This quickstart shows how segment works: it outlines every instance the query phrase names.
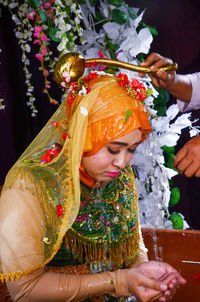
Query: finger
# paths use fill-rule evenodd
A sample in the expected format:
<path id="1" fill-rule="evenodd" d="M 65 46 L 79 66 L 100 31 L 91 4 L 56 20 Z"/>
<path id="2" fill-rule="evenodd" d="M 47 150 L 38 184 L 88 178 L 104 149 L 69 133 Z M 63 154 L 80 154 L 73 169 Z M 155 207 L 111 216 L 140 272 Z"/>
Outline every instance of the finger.
<path id="1" fill-rule="evenodd" d="M 174 63 L 173 62 L 171 59 L 163 58 L 162 58 L 158 60 L 151 65 L 150 64 L 150 69 L 152 70 L 163 67 L 167 66 Z"/>
<path id="2" fill-rule="evenodd" d="M 163 291 L 167 290 L 167 286 L 166 282 L 164 283 L 148 277 L 144 275 L 143 274 L 143 278 L 141 280 L 141 285 L 145 287 L 147 287 L 156 291 Z"/>
<path id="3" fill-rule="evenodd" d="M 158 61 L 163 59 L 163 57 L 157 53 L 151 53 L 142 64 L 144 66 L 151 66 L 151 65 L 156 63 Z"/>
<path id="4" fill-rule="evenodd" d="M 199 167 L 195 161 L 194 161 L 185 169 L 184 173 L 186 177 L 191 177 L 197 174 L 195 173 L 197 172 Z"/>
<path id="5" fill-rule="evenodd" d="M 171 291 L 169 290 L 168 290 L 164 292 L 164 296 L 167 297 L 169 297 L 171 295 Z"/>
<path id="6" fill-rule="evenodd" d="M 138 76 L 139 74 L 139 77 L 144 77 L 146 74 L 147 73 L 139 72 Z"/>
<path id="7" fill-rule="evenodd" d="M 197 169 L 194 170 L 194 168 L 192 164 L 193 164 L 192 162 L 192 158 L 189 158 L 191 157 L 187 155 L 176 165 L 176 169 L 181 173 L 179 174 L 185 173 L 188 168 L 189 170 L 188 172 L 190 172 L 191 169 L 191 172 L 194 172 L 192 173 L 196 172 Z M 190 169 L 189 169 L 190 165 L 192 165 Z"/>
<path id="8" fill-rule="evenodd" d="M 181 277 L 179 273 L 177 272 L 173 272 L 169 274 L 168 275 L 163 282 L 168 286 L 170 283 L 175 282 L 174 280 L 179 280 L 177 279 Z"/>
<path id="9" fill-rule="evenodd" d="M 174 167 L 176 168 L 179 163 L 187 154 L 188 150 L 186 145 L 184 145 L 176 154 L 174 158 L 173 163 Z"/>
<path id="10" fill-rule="evenodd" d="M 200 177 L 200 168 L 196 171 L 195 175 L 196 177 Z"/>

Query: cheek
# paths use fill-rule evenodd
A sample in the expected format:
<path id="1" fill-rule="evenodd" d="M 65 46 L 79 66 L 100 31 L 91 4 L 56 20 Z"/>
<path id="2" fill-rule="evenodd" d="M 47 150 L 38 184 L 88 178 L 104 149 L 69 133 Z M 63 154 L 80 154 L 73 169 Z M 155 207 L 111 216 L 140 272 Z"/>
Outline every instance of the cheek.
<path id="1" fill-rule="evenodd" d="M 91 172 L 88 174 L 93 174 L 100 173 L 100 172 L 105 170 L 108 166 L 111 160 L 110 161 L 110 156 L 106 155 L 105 156 L 105 152 L 97 152 L 96 154 L 89 157 L 83 157 L 82 162 L 83 167 L 84 167 L 87 172 Z"/>
<path id="2" fill-rule="evenodd" d="M 94 170 L 98 170 L 99 171 L 104 170 L 108 165 L 110 161 L 109 156 L 105 156 L 105 153 L 104 152 L 100 152 L 92 156 L 91 157 L 91 165 L 92 165 Z"/>
<path id="3" fill-rule="evenodd" d="M 129 152 L 126 158 L 126 164 L 129 164 L 133 157 L 133 153 L 131 153 Z"/>

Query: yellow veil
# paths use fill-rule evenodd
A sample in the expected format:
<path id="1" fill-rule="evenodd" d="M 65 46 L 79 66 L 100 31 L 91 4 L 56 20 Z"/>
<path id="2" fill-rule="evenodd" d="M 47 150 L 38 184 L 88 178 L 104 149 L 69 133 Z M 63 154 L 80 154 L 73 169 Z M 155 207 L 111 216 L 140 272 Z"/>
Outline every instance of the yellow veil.
<path id="1" fill-rule="evenodd" d="M 0 202 L 0 255 L 2 262 L 0 280 L 5 281 L 14 279 L 32 272 L 35 270 L 44 266 L 55 256 L 61 244 L 63 238 L 66 232 L 73 223 L 79 211 L 80 197 L 80 186 L 79 169 L 84 148 L 88 149 L 86 135 L 92 135 L 93 131 L 90 123 L 89 127 L 91 131 L 87 132 L 88 124 L 88 117 L 95 112 L 93 116 L 96 123 L 103 117 L 98 113 L 99 107 L 94 105 L 95 101 L 101 96 L 103 88 L 105 94 L 113 89 L 114 85 L 118 85 L 112 77 L 106 76 L 102 81 L 98 80 L 94 86 L 88 94 L 76 97 L 76 104 L 67 110 L 71 112 L 66 119 L 66 100 L 62 103 L 55 113 L 42 130 L 14 165 L 7 175 Z M 134 115 L 139 117 L 138 123 L 135 124 L 135 128 L 141 127 L 145 134 L 151 130 L 143 105 L 137 100 L 128 96 L 123 88 L 119 87 L 120 97 L 133 99 L 130 108 L 125 105 L 125 109 L 114 106 L 112 110 L 105 111 L 105 118 L 116 114 L 118 111 L 123 110 L 124 114 L 130 109 Z M 63 145 L 60 153 L 49 162 L 43 163 L 41 159 L 42 155 L 53 145 Z M 67 136 L 63 144 L 63 133 Z M 101 107 L 103 102 L 98 102 Z M 118 136 L 123 135 L 123 132 Z"/>

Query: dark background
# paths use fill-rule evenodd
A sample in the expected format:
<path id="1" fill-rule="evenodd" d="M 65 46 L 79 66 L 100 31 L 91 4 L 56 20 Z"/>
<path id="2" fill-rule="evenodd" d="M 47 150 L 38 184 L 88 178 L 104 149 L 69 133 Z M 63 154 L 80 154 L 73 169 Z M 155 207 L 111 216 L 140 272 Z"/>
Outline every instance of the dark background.
<path id="1" fill-rule="evenodd" d="M 47 96 L 42 94 L 43 80 L 36 71 L 40 65 L 35 59 L 36 64 L 30 68 L 33 75 L 32 80 L 33 85 L 35 88 L 34 94 L 37 100 L 36 105 L 38 112 L 37 117 L 31 117 L 30 111 L 26 104 L 26 88 L 24 83 L 25 79 L 21 59 L 21 53 L 14 32 L 14 27 L 9 10 L 5 7 L 1 6 L 2 12 L 0 19 L 0 47 L 2 51 L 0 54 L 0 98 L 4 98 L 5 110 L 0 110 L 0 186 L 4 183 L 5 176 L 10 168 L 51 116 L 57 107 L 49 103 Z M 158 36 L 155 36 L 151 47 L 151 52 L 157 52 L 177 62 L 179 66 L 178 72 L 184 74 L 200 71 L 200 1 L 182 0 L 141 0 L 137 1 L 125 0 L 130 6 L 137 7 L 141 10 L 146 9 L 143 21 L 150 26 L 155 26 L 158 32 Z M 174 178 L 174 184 L 179 187 L 181 194 L 181 199 L 177 206 L 170 209 L 171 212 L 177 211 L 183 214 L 191 228 L 200 229 L 200 179 L 195 177 L 187 178 L 184 176 L 179 175 Z M 188 130 L 184 130 L 176 148 L 177 152 L 189 138 Z M 54 84 L 53 97 L 60 101 L 61 91 Z M 193 118 L 200 117 L 200 111 L 194 111 L 192 114 Z M 171 97 L 169 103 L 171 105 L 176 100 Z M 36 50 L 32 47 L 32 57 Z"/>

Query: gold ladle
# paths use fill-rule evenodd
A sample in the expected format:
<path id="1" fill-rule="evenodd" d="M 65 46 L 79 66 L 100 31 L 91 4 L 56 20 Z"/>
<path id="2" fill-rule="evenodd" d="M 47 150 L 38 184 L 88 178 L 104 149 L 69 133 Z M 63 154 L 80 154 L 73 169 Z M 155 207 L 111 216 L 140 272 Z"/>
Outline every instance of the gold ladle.
<path id="1" fill-rule="evenodd" d="M 177 70 L 178 66 L 176 63 L 152 70 L 149 69 L 151 68 L 139 66 L 124 62 L 116 60 L 108 59 L 95 58 L 91 59 L 86 59 L 80 54 L 73 52 L 64 55 L 59 59 L 55 66 L 54 73 L 54 78 L 57 84 L 60 85 L 63 80 L 63 72 L 66 71 L 69 73 L 70 78 L 70 82 L 73 82 L 78 80 L 83 75 L 85 68 L 87 64 L 93 64 L 91 63 L 96 62 L 99 64 L 114 66 L 127 69 L 133 71 L 145 73 L 151 73 L 155 72 L 159 70 L 163 70 L 168 71 Z"/>

